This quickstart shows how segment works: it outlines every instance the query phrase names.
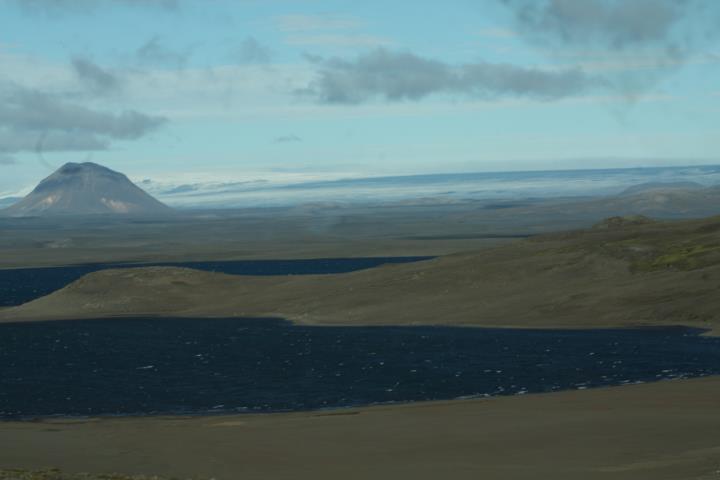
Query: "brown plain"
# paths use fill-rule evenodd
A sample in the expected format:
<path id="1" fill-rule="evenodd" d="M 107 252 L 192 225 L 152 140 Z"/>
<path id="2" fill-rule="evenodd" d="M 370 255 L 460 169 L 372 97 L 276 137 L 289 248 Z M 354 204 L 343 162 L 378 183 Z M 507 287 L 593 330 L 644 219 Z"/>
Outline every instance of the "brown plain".
<path id="1" fill-rule="evenodd" d="M 379 407 L 323 412 L 223 417 L 110 419 L 103 420 L 8 423 L 0 424 L 0 462 L 4 467 L 38 469 L 53 466 L 69 472 L 116 472 L 128 474 L 150 473 L 174 478 L 257 479 L 423 479 L 604 480 L 709 480 L 718 478 L 720 467 L 720 416 L 718 410 L 720 379 L 702 379 L 538 395 Z"/>

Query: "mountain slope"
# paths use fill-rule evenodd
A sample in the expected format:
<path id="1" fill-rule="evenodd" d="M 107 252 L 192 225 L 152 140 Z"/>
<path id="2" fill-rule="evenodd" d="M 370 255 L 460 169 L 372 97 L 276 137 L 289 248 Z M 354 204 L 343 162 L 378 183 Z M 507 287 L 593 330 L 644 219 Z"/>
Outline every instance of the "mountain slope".
<path id="1" fill-rule="evenodd" d="M 65 215 L 107 214 L 161 214 L 171 212 L 171 209 L 151 196 L 131 182 L 125 175 L 94 163 L 67 163 L 50 176 L 45 179 L 25 198 L 0 213 L 7 216 L 42 216 Z"/>

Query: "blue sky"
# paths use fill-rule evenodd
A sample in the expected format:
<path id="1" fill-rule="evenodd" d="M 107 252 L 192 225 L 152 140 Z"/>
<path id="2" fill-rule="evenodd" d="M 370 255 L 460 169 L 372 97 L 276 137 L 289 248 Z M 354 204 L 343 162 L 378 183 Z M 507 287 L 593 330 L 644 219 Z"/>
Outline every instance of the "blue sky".
<path id="1" fill-rule="evenodd" d="M 92 160 L 128 174 L 132 179 L 171 183 L 264 179 L 285 182 L 342 177 L 424 173 L 716 164 L 720 155 L 720 47 L 716 30 L 720 20 L 720 4 L 712 0 L 456 0 L 442 1 L 238 0 L 0 0 L 0 123 L 0 196 L 22 193 L 64 162 Z"/>

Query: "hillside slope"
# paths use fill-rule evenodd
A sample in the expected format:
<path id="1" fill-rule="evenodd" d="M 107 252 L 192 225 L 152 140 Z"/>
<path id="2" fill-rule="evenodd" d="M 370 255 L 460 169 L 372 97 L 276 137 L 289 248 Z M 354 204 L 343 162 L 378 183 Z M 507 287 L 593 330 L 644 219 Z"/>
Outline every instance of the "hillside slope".
<path id="1" fill-rule="evenodd" d="M 282 277 L 239 277 L 175 268 L 146 268 L 101 271 L 89 275 L 55 293 L 22 306 L 0 312 L 0 320 L 87 318 L 121 315 L 149 315 L 213 317 L 224 316 L 281 316 L 300 323 L 319 324 L 363 325 L 398 324 L 438 324 L 519 327 L 583 327 L 681 324 L 712 328 L 720 325 L 720 217 L 701 221 L 633 224 L 613 223 L 611 227 L 537 237 L 509 245 L 412 264 L 387 266 L 343 275 Z"/>

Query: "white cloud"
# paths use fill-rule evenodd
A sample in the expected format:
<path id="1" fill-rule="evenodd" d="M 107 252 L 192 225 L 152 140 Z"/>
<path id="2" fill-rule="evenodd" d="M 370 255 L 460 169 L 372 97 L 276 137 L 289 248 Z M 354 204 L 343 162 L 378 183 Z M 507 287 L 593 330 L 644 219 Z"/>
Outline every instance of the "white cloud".
<path id="1" fill-rule="evenodd" d="M 179 10 L 179 0 L 11 0 L 29 14 L 42 14 L 55 16 L 69 14 L 77 14 L 86 15 L 94 13 L 97 9 L 111 7 L 115 5 L 122 5 L 139 8 L 148 8 L 174 12 Z"/>
<path id="2" fill-rule="evenodd" d="M 700 65 L 718 63 L 708 56 L 697 56 L 690 58 L 671 58 L 659 55 L 605 54 L 594 52 L 560 52 L 556 51 L 548 54 L 553 58 L 562 63 L 579 67 L 588 72 L 599 73 L 604 72 L 608 73 L 654 71 L 652 70 L 675 69 L 689 65 Z"/>
<path id="3" fill-rule="evenodd" d="M 77 100 L 94 109 L 128 110 L 132 109 L 181 118 L 205 118 L 220 115 L 224 118 L 252 110 L 261 110 L 265 106 L 272 108 L 287 105 L 291 92 L 306 85 L 314 78 L 315 72 L 312 66 L 306 63 L 261 65 L 235 63 L 211 68 L 186 68 L 180 71 L 157 65 L 141 69 L 133 68 L 132 59 L 128 60 L 128 67 L 113 65 L 113 71 L 122 76 L 123 88 L 119 95 L 99 97 L 91 94 L 78 76 L 71 62 L 60 62 L 15 52 L 8 48 L 0 48 L 0 69 L 4 83 L 20 85 L 27 89 L 32 89 Z"/>
<path id="4" fill-rule="evenodd" d="M 76 74 L 69 64 L 61 64 L 30 55 L 17 52 L 10 46 L 0 44 L 0 70 L 4 81 L 20 84 L 28 88 L 42 88 L 46 91 L 60 92 L 65 91 L 77 86 L 77 78 Z"/>
<path id="5" fill-rule="evenodd" d="M 276 64 L 271 66 L 251 65 L 228 65 L 207 69 L 186 69 L 181 73 L 170 71 L 156 70 L 129 76 L 126 85 L 125 91 L 130 102 L 142 105 L 154 112 L 160 112 L 172 119 L 226 118 L 224 119 L 245 117 L 248 112 L 274 108 L 288 105 L 291 92 L 307 84 L 316 75 L 310 66 L 303 64 Z"/>
<path id="6" fill-rule="evenodd" d="M 255 65 L 228 65 L 207 69 L 187 68 L 181 72 L 157 67 L 144 70 L 123 69 L 123 91 L 118 97 L 88 99 L 87 105 L 100 110 L 134 109 L 169 118 L 171 125 L 186 122 L 211 120 L 231 122 L 258 119 L 347 119 L 352 118 L 417 117 L 508 109 L 534 108 L 546 104 L 531 98 L 498 98 L 491 101 L 480 98 L 460 102 L 441 97 L 418 102 L 400 102 L 396 103 L 372 102 L 350 108 L 344 105 L 317 105 L 311 99 L 291 98 L 291 93 L 305 87 L 318 77 L 316 67 L 310 63 Z M 70 63 L 59 63 L 0 50 L 0 70 L 11 82 L 25 81 L 27 87 L 49 92 L 80 94 L 82 86 Z M 618 105 L 628 101 L 623 95 L 582 95 L 557 101 L 567 105 L 599 104 Z M 635 102 L 649 102 L 672 101 L 671 96 L 640 95 Z"/>
<path id="7" fill-rule="evenodd" d="M 285 32 L 301 32 L 325 30 L 349 30 L 358 28 L 362 26 L 363 22 L 356 17 L 337 15 L 312 15 L 295 14 L 281 16 L 276 18 L 276 23 L 279 29 Z"/>
<path id="8" fill-rule="evenodd" d="M 517 32 L 510 29 L 499 27 L 490 27 L 481 30 L 475 33 L 479 36 L 498 39 L 505 39 L 514 38 L 518 36 Z"/>
<path id="9" fill-rule="evenodd" d="M 322 46 L 345 47 L 371 47 L 390 46 L 395 43 L 387 38 L 378 36 L 362 34 L 305 34 L 301 35 L 292 35 L 287 37 L 286 41 L 289 45 L 302 46 Z"/>
<path id="10" fill-rule="evenodd" d="M 385 37 L 364 33 L 361 30 L 365 23 L 358 17 L 339 15 L 306 15 L 296 14 L 282 16 L 275 19 L 276 24 L 280 30 L 287 34 L 286 43 L 295 46 L 361 47 L 375 47 L 393 45 L 393 41 Z"/>

